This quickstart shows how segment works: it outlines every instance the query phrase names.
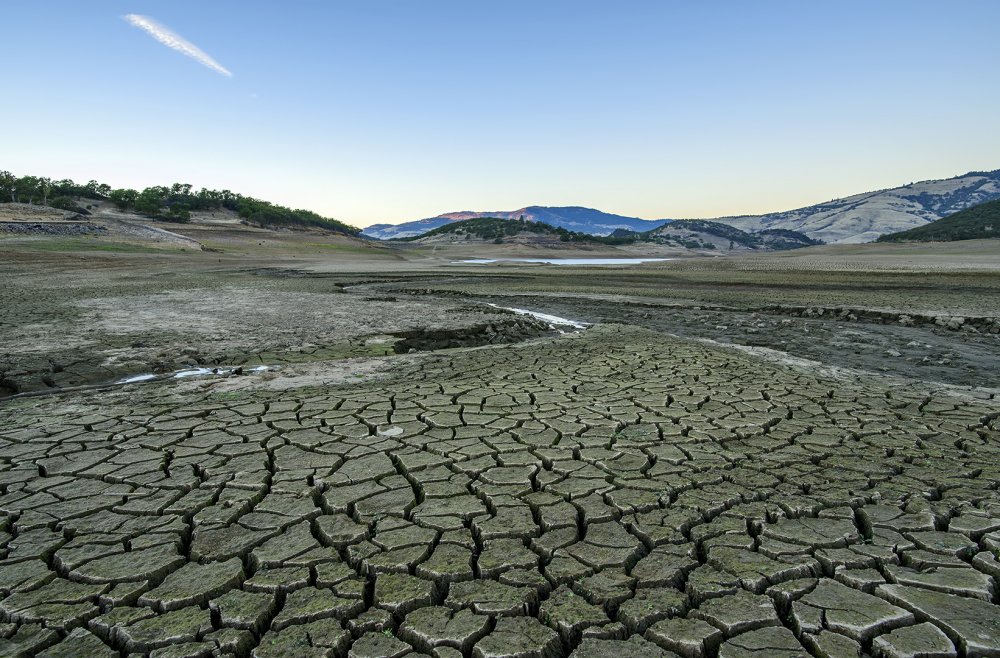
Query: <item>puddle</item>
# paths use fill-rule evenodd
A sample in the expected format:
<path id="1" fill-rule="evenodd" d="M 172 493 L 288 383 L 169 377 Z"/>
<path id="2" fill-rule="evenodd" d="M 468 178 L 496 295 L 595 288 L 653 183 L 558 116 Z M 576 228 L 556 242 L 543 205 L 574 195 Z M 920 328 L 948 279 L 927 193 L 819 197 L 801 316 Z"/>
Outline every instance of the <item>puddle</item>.
<path id="1" fill-rule="evenodd" d="M 530 263 L 560 265 L 635 265 L 650 262 L 659 262 L 676 260 L 672 258 L 501 258 L 493 259 L 481 258 L 479 259 L 469 259 L 457 261 L 452 261 L 452 264 L 489 264 L 513 262 L 518 263 Z"/>

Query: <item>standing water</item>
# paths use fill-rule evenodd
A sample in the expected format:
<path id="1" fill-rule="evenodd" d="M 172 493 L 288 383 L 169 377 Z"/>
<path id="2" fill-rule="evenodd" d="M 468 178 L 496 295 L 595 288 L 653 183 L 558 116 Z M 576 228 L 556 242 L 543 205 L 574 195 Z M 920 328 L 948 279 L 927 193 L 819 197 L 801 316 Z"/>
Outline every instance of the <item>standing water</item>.
<path id="1" fill-rule="evenodd" d="M 482 258 L 453 261 L 452 264 L 489 264 L 510 262 L 533 263 L 560 265 L 634 265 L 649 262 L 658 262 L 675 260 L 671 258 L 506 258 L 488 259 Z"/>

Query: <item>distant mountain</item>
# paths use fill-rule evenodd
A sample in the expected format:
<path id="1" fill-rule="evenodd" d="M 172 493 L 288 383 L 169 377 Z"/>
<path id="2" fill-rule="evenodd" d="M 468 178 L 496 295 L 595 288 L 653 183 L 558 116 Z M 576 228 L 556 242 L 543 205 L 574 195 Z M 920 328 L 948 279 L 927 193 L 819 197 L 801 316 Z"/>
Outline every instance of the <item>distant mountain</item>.
<path id="1" fill-rule="evenodd" d="M 878 238 L 878 242 L 907 242 L 948 241 L 991 238 L 1000 238 L 1000 198 L 971 207 L 925 225 L 905 231 L 883 235 Z"/>
<path id="2" fill-rule="evenodd" d="M 529 206 L 513 211 L 490 211 L 482 212 L 468 211 L 448 213 L 434 217 L 395 225 L 387 224 L 376 224 L 366 228 L 361 232 L 366 236 L 382 239 L 398 239 L 416 236 L 453 222 L 485 217 L 509 220 L 522 218 L 530 222 L 538 222 L 572 231 L 594 235 L 605 236 L 620 228 L 641 232 L 661 226 L 670 220 L 649 220 L 612 214 L 593 209 L 574 206 L 562 207 Z"/>
<path id="3" fill-rule="evenodd" d="M 605 244 L 627 244 L 633 242 L 634 238 L 620 238 L 597 236 L 573 231 L 536 221 L 484 217 L 452 222 L 438 227 L 418 236 L 402 238 L 402 240 L 425 244 L 468 244 L 478 242 L 506 243 L 557 246 L 561 243 L 573 243 L 586 245 Z"/>
<path id="4" fill-rule="evenodd" d="M 816 245 L 823 243 L 796 231 L 780 229 L 770 229 L 754 233 L 750 233 L 723 223 L 705 220 L 677 220 L 637 236 L 637 240 L 697 250 L 702 249 L 725 251 L 742 250 L 784 250 Z M 613 234 L 621 237 L 621 232 Z"/>
<path id="5" fill-rule="evenodd" d="M 764 229 L 791 229 L 830 243 L 860 243 L 873 241 L 881 235 L 919 227 L 969 207 L 1000 197 L 1000 169 L 989 172 L 973 172 L 950 179 L 919 182 L 895 188 L 861 194 L 795 210 L 756 216 L 725 217 L 714 220 L 754 233 Z"/>
<path id="6" fill-rule="evenodd" d="M 728 225 L 753 234 L 772 229 L 796 231 L 813 239 L 829 243 L 860 243 L 873 241 L 881 235 L 918 227 L 977 204 L 1000 198 L 1000 170 L 986 172 L 973 172 L 949 179 L 925 181 L 894 188 L 860 194 L 794 210 L 753 216 L 735 216 L 704 220 Z M 365 236 L 382 239 L 395 239 L 415 236 L 453 222 L 482 217 L 517 219 L 523 215 L 525 219 L 593 235 L 606 236 L 618 229 L 645 232 L 667 224 L 670 219 L 648 220 L 618 215 L 576 206 L 564 207 L 529 206 L 518 210 L 482 212 L 463 211 L 395 225 L 378 223 L 363 230 Z"/>

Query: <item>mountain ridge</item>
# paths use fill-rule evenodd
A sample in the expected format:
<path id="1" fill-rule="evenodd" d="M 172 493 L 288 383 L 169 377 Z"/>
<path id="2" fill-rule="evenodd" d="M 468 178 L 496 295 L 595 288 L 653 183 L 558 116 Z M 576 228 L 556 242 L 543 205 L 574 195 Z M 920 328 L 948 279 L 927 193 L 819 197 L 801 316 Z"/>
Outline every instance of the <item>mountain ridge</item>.
<path id="1" fill-rule="evenodd" d="M 1000 197 L 1000 169 L 991 171 L 974 171 L 947 179 L 933 179 L 890 188 L 860 193 L 791 210 L 757 215 L 736 215 L 717 218 L 694 218 L 728 225 L 750 233 L 771 229 L 790 230 L 802 233 L 810 238 L 830 243 L 858 243 L 874 241 L 881 235 L 918 227 L 969 207 Z M 498 217 L 502 219 L 517 219 L 522 215 L 530 221 L 539 221 L 573 231 L 599 235 L 609 235 L 618 228 L 644 233 L 678 219 L 651 220 L 614 214 L 579 206 L 535 206 L 510 211 L 459 211 L 399 224 L 376 224 L 363 229 L 362 235 L 379 239 L 413 237 L 451 222 L 480 217 Z"/>
<path id="2" fill-rule="evenodd" d="M 432 217 L 399 224 L 374 224 L 361 231 L 364 235 L 381 239 L 400 239 L 414 237 L 452 222 L 483 218 L 493 218 L 515 220 L 523 216 L 526 221 L 536 221 L 567 230 L 601 236 L 608 235 L 619 228 L 642 232 L 656 228 L 671 220 L 649 220 L 610 213 L 580 206 L 551 206 L 532 205 L 509 211 L 460 211 L 445 213 Z"/>

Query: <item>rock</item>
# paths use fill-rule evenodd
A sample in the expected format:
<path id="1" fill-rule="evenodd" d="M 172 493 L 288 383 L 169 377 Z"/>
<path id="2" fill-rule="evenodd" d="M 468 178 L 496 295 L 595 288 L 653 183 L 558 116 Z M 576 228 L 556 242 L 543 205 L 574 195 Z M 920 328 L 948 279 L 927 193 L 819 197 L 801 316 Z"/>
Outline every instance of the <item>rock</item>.
<path id="1" fill-rule="evenodd" d="M 620 605 L 618 611 L 618 621 L 622 622 L 632 633 L 642 634 L 648 626 L 659 620 L 682 615 L 687 607 L 686 596 L 681 591 L 671 588 L 644 588 L 636 591 L 635 596 Z"/>
<path id="2" fill-rule="evenodd" d="M 633 597 L 633 587 L 635 579 L 627 575 L 622 570 L 607 569 L 576 582 L 573 587 L 574 591 L 580 593 L 590 602 L 596 605 L 606 606 L 616 606 L 629 598 Z"/>
<path id="3" fill-rule="evenodd" d="M 90 658 L 117 658 L 120 654 L 107 645 L 88 630 L 83 628 L 77 628 L 71 632 L 60 642 L 37 654 L 37 658 L 76 658 L 80 656 L 86 656 Z M 0 652 L 4 651 L 3 640 L 0 640 Z"/>
<path id="4" fill-rule="evenodd" d="M 361 613 L 355 618 L 347 621 L 348 630 L 356 637 L 369 633 L 383 632 L 387 629 L 391 631 L 393 624 L 393 619 L 390 613 L 385 610 L 379 609 L 370 609 Z"/>
<path id="5" fill-rule="evenodd" d="M 186 606 L 206 603 L 209 598 L 228 590 L 239 584 L 243 578 L 243 566 L 239 559 L 233 558 L 227 561 L 204 564 L 188 563 L 172 573 L 156 588 L 142 595 L 138 600 L 139 604 L 149 606 L 161 611 L 176 610 Z"/>
<path id="6" fill-rule="evenodd" d="M 351 640 L 350 634 L 328 621 L 324 620 L 306 624 L 291 626 L 279 632 L 272 631 L 265 634 L 252 652 L 252 658 L 285 658 L 289 656 L 316 658 L 326 658 L 332 655 L 343 655 Z"/>
<path id="7" fill-rule="evenodd" d="M 476 581 L 454 583 L 450 587 L 445 604 L 455 610 L 467 608 L 478 614 L 499 615 L 525 615 L 538 596 L 533 589 L 513 587 L 489 580 L 478 580 Z"/>
<path id="8" fill-rule="evenodd" d="M 375 605 L 397 615 L 404 615 L 411 610 L 430 604 L 435 594 L 435 588 L 434 583 L 404 574 L 388 573 L 378 574 L 375 583 Z"/>
<path id="9" fill-rule="evenodd" d="M 367 633 L 353 643 L 348 653 L 348 658 L 401 658 L 411 653 L 411 646 L 390 635 L 382 633 Z"/>
<path id="10" fill-rule="evenodd" d="M 765 656 L 769 658 L 811 658 L 809 654 L 787 628 L 778 626 L 759 629 L 744 633 L 728 640 L 719 649 L 718 658 L 756 658 Z"/>
<path id="11" fill-rule="evenodd" d="M 417 609 L 408 614 L 398 633 L 399 637 L 422 651 L 429 651 L 438 647 L 452 647 L 467 653 L 474 644 L 486 634 L 489 622 L 488 617 L 475 614 L 469 610 L 454 610 L 441 606 L 431 606 Z"/>
<path id="12" fill-rule="evenodd" d="M 879 634 L 915 622 L 911 612 L 889 604 L 884 600 L 828 579 L 821 579 L 816 588 L 792 604 L 792 618 L 798 633 L 816 633 L 823 629 L 840 633 L 860 642 L 866 641 Z"/>
<path id="13" fill-rule="evenodd" d="M 926 571 L 919 571 L 902 567 L 889 566 L 885 569 L 891 582 L 906 585 L 911 585 L 962 596 L 977 598 L 987 601 L 993 601 L 996 595 L 996 589 L 993 579 L 988 575 L 969 567 L 943 568 L 933 567 Z"/>
<path id="14" fill-rule="evenodd" d="M 473 658 L 556 658 L 559 654 L 561 646 L 556 632 L 544 626 L 536 619 L 529 617 L 499 617 L 492 633 L 477 642 L 472 651 Z"/>
<path id="15" fill-rule="evenodd" d="M 589 603 L 581 596 L 576 595 L 572 590 L 565 586 L 561 586 L 553 592 L 549 598 L 541 604 L 539 616 L 543 623 L 556 630 L 567 644 L 573 644 L 582 635 L 583 631 L 591 627 L 608 625 L 612 622 L 602 608 Z"/>
<path id="16" fill-rule="evenodd" d="M 219 620 L 222 626 L 259 632 L 264 628 L 276 609 L 275 597 L 269 594 L 246 592 L 239 590 L 233 590 L 211 601 L 210 606 L 211 611 Z"/>
<path id="17" fill-rule="evenodd" d="M 298 625 L 323 619 L 333 619 L 344 620 L 361 612 L 365 607 L 364 601 L 356 599 L 342 598 L 331 590 L 311 587 L 306 587 L 289 593 L 282 608 L 272 622 L 271 627 L 278 632 L 289 626 Z"/>
<path id="18" fill-rule="evenodd" d="M 860 542 L 860 535 L 852 522 L 848 520 L 822 519 L 805 517 L 796 519 L 784 519 L 775 524 L 770 524 L 764 527 L 764 535 L 788 543 L 805 545 L 814 548 L 840 547 Z"/>
<path id="19" fill-rule="evenodd" d="M 717 649 L 723 638 L 722 632 L 706 622 L 698 619 L 677 618 L 659 621 L 648 629 L 645 634 L 645 638 L 663 648 L 675 652 L 685 658 L 703 658 Z"/>
<path id="20" fill-rule="evenodd" d="M 111 632 L 113 638 L 125 646 L 129 652 L 146 652 L 173 644 L 195 641 L 212 630 L 209 612 L 195 607 L 189 607 L 183 609 L 152 616 L 144 616 L 131 623 L 112 627 Z"/>
<path id="21" fill-rule="evenodd" d="M 749 631 L 769 626 L 781 625 L 773 604 L 768 597 L 741 591 L 733 595 L 710 599 L 691 612 L 691 618 L 704 620 L 719 629 L 725 636 L 730 637 Z"/>
<path id="22" fill-rule="evenodd" d="M 842 567 L 838 567 L 835 572 L 834 577 L 836 581 L 853 588 L 871 594 L 877 586 L 886 582 L 881 573 L 877 570 L 872 568 L 850 569 Z M 886 569 L 894 568 L 890 566 Z"/>
<path id="23" fill-rule="evenodd" d="M 879 637 L 874 640 L 872 647 L 872 652 L 875 658 L 957 658 L 957 653 L 952 642 L 942 631 L 932 624 L 928 623 L 923 623 L 913 626 L 897 629 L 888 634 Z"/>
<path id="24" fill-rule="evenodd" d="M 678 654 L 663 649 L 637 636 L 634 636 L 628 640 L 604 639 L 587 638 L 570 654 L 570 658 L 639 658 L 678 658 Z"/>
<path id="25" fill-rule="evenodd" d="M 438 544 L 429 558 L 417 565 L 416 572 L 419 577 L 442 583 L 471 580 L 475 577 L 472 565 L 472 551 L 468 548 L 453 544 Z"/>
<path id="26" fill-rule="evenodd" d="M 710 550 L 708 554 L 708 563 L 720 570 L 727 572 L 737 577 L 742 587 L 760 595 L 768 586 L 782 582 L 817 575 L 821 572 L 819 563 L 809 558 L 800 558 L 794 561 L 775 560 L 759 553 L 738 549 L 718 547 Z"/>
<path id="27" fill-rule="evenodd" d="M 860 658 L 862 654 L 862 647 L 858 642 L 846 636 L 826 630 L 822 630 L 817 634 L 802 634 L 801 639 L 803 645 L 810 649 L 814 655 L 820 658 Z"/>
<path id="28" fill-rule="evenodd" d="M 971 658 L 990 656 L 1000 656 L 1000 607 L 980 600 L 902 585 L 883 585 L 877 589 L 876 594 L 916 614 L 920 619 L 929 621 L 943 630 L 965 655 Z"/>
<path id="29" fill-rule="evenodd" d="M 631 575 L 637 580 L 640 587 L 662 587 L 666 586 L 677 587 L 681 586 L 686 575 L 698 566 L 698 562 L 693 556 L 693 545 L 667 545 L 654 548 L 647 556 L 639 560 L 631 570 Z"/>
<path id="30" fill-rule="evenodd" d="M 978 551 L 978 544 L 964 535 L 958 533 L 935 531 L 925 531 L 921 532 L 910 532 L 904 535 L 918 547 L 929 552 L 959 557 L 970 557 Z"/>

